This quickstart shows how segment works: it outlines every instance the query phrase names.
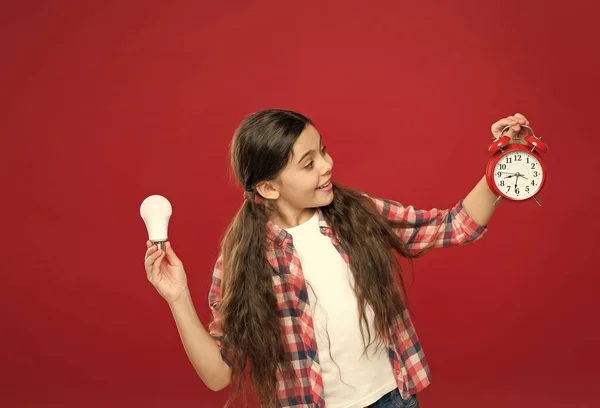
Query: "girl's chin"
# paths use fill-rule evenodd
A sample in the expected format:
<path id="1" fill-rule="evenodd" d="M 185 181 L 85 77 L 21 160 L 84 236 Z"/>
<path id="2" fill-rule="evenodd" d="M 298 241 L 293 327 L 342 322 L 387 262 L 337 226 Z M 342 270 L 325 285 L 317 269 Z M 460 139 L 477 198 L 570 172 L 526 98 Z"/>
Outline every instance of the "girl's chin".
<path id="1" fill-rule="evenodd" d="M 328 205 L 333 201 L 334 195 L 332 190 L 325 192 L 321 192 L 321 194 L 318 194 L 317 200 L 319 204 L 319 206 L 324 206 Z"/>

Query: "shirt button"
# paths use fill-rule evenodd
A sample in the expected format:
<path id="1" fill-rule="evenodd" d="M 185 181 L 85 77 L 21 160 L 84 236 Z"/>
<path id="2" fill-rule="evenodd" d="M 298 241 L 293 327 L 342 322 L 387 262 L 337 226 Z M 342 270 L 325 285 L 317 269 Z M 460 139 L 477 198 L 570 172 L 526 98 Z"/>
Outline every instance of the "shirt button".
<path id="1" fill-rule="evenodd" d="M 397 369 L 395 370 L 394 371 L 394 372 L 396 376 L 400 376 L 401 374 L 401 370 Z"/>

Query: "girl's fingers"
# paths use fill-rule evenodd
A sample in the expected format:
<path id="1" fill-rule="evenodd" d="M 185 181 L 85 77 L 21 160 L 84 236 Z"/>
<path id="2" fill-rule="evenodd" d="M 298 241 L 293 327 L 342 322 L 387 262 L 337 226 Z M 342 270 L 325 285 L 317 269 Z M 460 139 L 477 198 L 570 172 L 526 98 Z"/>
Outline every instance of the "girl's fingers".
<path id="1" fill-rule="evenodd" d="M 519 113 L 515 113 L 515 115 L 514 116 L 525 121 L 524 125 L 525 124 L 529 125 L 529 122 L 525 116 Z"/>
<path id="2" fill-rule="evenodd" d="M 511 124 L 524 124 L 526 123 L 526 119 L 514 116 L 510 116 L 506 118 L 510 121 L 511 121 Z"/>
<path id="3" fill-rule="evenodd" d="M 505 127 L 513 125 L 513 121 L 509 120 L 511 119 L 505 118 L 507 119 L 502 119 L 496 122 L 492 127 L 492 133 L 494 133 L 501 132 Z"/>
<path id="4" fill-rule="evenodd" d="M 165 250 L 164 251 L 166 255 L 166 258 L 170 265 L 181 266 L 182 264 L 181 260 L 179 259 L 173 250 L 170 242 L 168 241 L 167 241 L 165 246 Z"/>
<path id="5" fill-rule="evenodd" d="M 159 268 L 161 262 L 165 255 L 165 253 L 163 250 L 159 250 L 160 254 L 156 254 L 154 255 L 158 255 L 154 261 L 152 265 L 154 270 L 154 268 Z"/>
<path id="6" fill-rule="evenodd" d="M 493 133 L 497 133 L 503 131 L 506 127 L 510 127 L 507 133 L 511 138 L 521 130 L 521 128 L 519 124 L 509 117 L 499 121 L 493 126 L 492 131 Z"/>
<path id="7" fill-rule="evenodd" d="M 160 266 L 165 256 L 165 251 L 160 251 L 162 252 L 160 256 L 156 258 L 156 259 L 153 264 L 149 275 L 149 279 L 152 280 L 156 278 L 160 271 Z"/>
<path id="8" fill-rule="evenodd" d="M 506 118 L 507 119 L 502 119 L 495 123 L 494 126 L 496 128 L 503 128 L 503 127 L 511 125 L 513 123 L 510 119 Z"/>
<path id="9" fill-rule="evenodd" d="M 146 257 L 145 261 L 145 265 L 150 266 L 148 265 L 153 265 L 153 264 L 157 258 L 162 254 L 160 253 L 164 253 L 164 251 L 160 251 L 160 250 L 152 253 L 148 256 Z"/>
<path id="10" fill-rule="evenodd" d="M 154 245 L 150 240 L 146 241 L 147 249 L 145 254 L 144 263 L 147 275 L 148 280 L 150 280 L 157 275 L 160 268 L 161 262 L 165 255 L 165 250 L 158 250 L 156 245 Z"/>
<path id="11" fill-rule="evenodd" d="M 494 133 L 501 132 L 505 127 L 510 127 L 509 136 L 511 137 L 515 136 L 524 129 L 520 125 L 529 125 L 529 121 L 520 113 L 516 113 L 515 115 L 509 116 L 496 122 L 492 127 L 492 132 Z"/>
<path id="12" fill-rule="evenodd" d="M 145 254 L 144 260 L 146 260 L 150 254 L 151 254 L 156 250 L 156 246 L 154 245 L 152 245 L 152 246 L 148 248 Z"/>

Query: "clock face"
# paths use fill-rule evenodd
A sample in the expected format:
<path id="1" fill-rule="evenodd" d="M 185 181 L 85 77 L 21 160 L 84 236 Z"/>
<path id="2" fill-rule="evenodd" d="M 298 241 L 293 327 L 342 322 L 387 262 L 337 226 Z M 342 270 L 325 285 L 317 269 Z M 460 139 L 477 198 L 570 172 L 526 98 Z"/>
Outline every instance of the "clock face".
<path id="1" fill-rule="evenodd" d="M 543 181 L 543 170 L 539 161 L 534 155 L 527 152 L 519 151 L 513 151 L 502 155 L 496 164 L 494 170 L 494 181 L 499 191 L 508 197 L 514 200 L 524 200 L 530 198 L 536 194 L 539 190 Z"/>

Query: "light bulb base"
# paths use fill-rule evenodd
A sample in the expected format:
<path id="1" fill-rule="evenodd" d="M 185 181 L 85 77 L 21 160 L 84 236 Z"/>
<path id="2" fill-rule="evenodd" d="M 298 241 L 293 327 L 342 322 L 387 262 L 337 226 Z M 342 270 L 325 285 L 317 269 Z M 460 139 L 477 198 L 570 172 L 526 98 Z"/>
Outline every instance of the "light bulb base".
<path id="1" fill-rule="evenodd" d="M 157 245 L 157 249 L 162 250 L 164 249 L 166 241 L 153 241 L 152 240 L 153 244 Z"/>

